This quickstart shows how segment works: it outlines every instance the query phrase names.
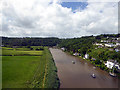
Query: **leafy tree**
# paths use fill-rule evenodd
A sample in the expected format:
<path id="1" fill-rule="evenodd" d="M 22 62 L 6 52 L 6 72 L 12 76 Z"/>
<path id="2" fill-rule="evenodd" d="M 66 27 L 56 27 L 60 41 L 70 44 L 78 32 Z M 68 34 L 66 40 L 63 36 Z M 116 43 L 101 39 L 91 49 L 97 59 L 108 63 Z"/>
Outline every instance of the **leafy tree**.
<path id="1" fill-rule="evenodd" d="M 95 64 L 99 64 L 100 66 L 101 63 L 99 59 L 96 59 L 95 62 Z"/>
<path id="2" fill-rule="evenodd" d="M 27 45 L 27 48 L 30 48 L 30 45 Z"/>

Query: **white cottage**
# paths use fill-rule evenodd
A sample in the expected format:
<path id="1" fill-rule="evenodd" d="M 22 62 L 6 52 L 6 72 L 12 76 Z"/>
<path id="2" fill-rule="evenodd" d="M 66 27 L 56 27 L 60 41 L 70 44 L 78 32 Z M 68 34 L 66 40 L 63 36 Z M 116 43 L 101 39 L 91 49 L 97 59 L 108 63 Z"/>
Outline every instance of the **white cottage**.
<path id="1" fill-rule="evenodd" d="M 85 59 L 88 59 L 89 58 L 89 54 L 85 54 Z"/>
<path id="2" fill-rule="evenodd" d="M 114 62 L 112 61 L 106 61 L 108 62 L 104 64 L 108 67 L 106 68 L 112 69 L 114 65 Z"/>
<path id="3" fill-rule="evenodd" d="M 119 52 L 120 50 L 119 49 L 115 49 L 116 52 Z"/>
<path id="4" fill-rule="evenodd" d="M 117 46 L 111 43 L 109 43 L 104 45 L 107 47 L 112 47 Z"/>
<path id="5" fill-rule="evenodd" d="M 75 53 L 72 55 L 77 56 L 79 55 L 79 53 Z"/>
<path id="6" fill-rule="evenodd" d="M 95 43 L 95 45 L 99 46 L 103 46 L 103 44 L 99 43 Z"/>
<path id="7" fill-rule="evenodd" d="M 65 48 L 64 47 L 60 48 L 64 51 L 65 51 Z"/>

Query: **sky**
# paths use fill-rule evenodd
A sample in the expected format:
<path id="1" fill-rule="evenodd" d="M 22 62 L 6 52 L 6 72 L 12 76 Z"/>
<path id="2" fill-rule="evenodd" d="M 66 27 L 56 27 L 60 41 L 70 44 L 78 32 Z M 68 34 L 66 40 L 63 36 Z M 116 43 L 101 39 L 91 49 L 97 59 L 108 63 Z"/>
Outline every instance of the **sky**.
<path id="1" fill-rule="evenodd" d="M 118 3 L 116 2 L 92 2 L 89 0 L 84 1 L 86 2 L 65 2 L 54 0 L 50 2 L 47 2 L 51 0 L 47 0 L 43 1 L 37 0 L 2 0 L 2 5 L 0 5 L 0 18 L 0 27 L 2 27 L 0 31 L 0 36 L 15 37 L 53 37 L 66 38 L 70 38 L 77 37 L 94 35 L 105 34 L 117 34 L 118 32 Z"/>

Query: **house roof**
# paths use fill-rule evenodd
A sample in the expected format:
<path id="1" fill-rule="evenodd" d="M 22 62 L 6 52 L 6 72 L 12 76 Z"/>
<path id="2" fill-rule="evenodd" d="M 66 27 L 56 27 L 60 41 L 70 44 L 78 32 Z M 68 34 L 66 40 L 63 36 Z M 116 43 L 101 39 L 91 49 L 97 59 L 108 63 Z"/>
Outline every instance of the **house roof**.
<path id="1" fill-rule="evenodd" d="M 114 64 L 115 60 L 110 59 L 107 61 L 112 62 L 113 62 Z"/>

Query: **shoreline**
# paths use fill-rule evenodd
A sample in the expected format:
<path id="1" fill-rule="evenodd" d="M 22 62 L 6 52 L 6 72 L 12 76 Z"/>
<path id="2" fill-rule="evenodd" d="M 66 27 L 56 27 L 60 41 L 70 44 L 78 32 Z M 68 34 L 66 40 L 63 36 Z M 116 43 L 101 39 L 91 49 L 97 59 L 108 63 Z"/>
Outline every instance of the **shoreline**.
<path id="1" fill-rule="evenodd" d="M 96 66 L 98 65 L 92 63 L 89 59 L 83 59 L 83 57 L 76 55 L 78 56 L 76 56 L 72 54 L 68 51 L 63 51 L 62 49 L 58 48 L 56 49 L 59 49 L 68 54 L 72 56 L 77 57 L 90 63 L 94 66 L 99 68 L 101 70 L 106 72 L 111 76 L 109 73 L 109 68 L 107 71 L 100 68 L 100 66 Z M 120 73 L 114 73 L 118 76 L 116 77 L 120 79 Z"/>

